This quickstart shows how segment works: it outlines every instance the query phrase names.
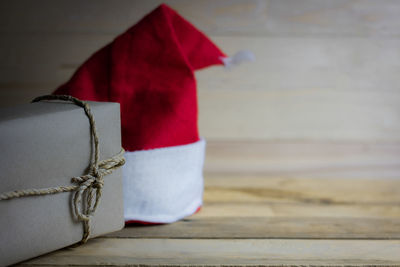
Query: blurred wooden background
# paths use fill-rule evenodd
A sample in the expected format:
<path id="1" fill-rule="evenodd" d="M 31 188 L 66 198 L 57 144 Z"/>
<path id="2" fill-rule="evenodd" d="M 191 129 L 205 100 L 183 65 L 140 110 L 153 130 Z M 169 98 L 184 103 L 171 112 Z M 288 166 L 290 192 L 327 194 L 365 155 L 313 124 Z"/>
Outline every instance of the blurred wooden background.
<path id="1" fill-rule="evenodd" d="M 166 2 L 208 35 L 229 55 L 243 48 L 253 51 L 257 62 L 241 65 L 229 71 L 216 67 L 197 72 L 200 113 L 199 119 L 201 135 L 208 139 L 208 150 L 205 173 L 260 174 L 267 177 L 400 178 L 400 1 L 392 0 L 371 1 L 341 0 L 271 0 L 267 1 L 255 0 L 242 1 L 214 0 L 192 1 L 176 0 Z M 15 0 L 0 1 L 0 106 L 8 106 L 30 101 L 34 96 L 48 93 L 67 80 L 83 61 L 158 5 L 162 1 L 94 0 L 81 1 L 61 0 Z"/>

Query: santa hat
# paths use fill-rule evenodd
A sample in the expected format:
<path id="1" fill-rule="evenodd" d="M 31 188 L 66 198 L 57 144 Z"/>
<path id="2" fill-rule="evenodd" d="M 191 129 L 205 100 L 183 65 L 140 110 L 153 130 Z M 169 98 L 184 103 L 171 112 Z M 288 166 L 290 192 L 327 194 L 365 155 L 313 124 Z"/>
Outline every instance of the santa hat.
<path id="1" fill-rule="evenodd" d="M 192 71 L 209 66 L 233 62 L 200 31 L 166 5 L 162 4 L 136 24 L 92 56 L 82 65 L 68 82 L 57 89 L 53 94 L 67 94 L 85 100 L 119 102 L 121 106 L 122 144 L 126 152 L 126 163 L 123 169 L 125 218 L 127 223 L 134 222 L 163 223 L 173 222 L 196 212 L 202 206 L 203 182 L 202 172 L 205 152 L 205 141 L 199 138 L 197 123 L 198 114 L 195 77 Z"/>

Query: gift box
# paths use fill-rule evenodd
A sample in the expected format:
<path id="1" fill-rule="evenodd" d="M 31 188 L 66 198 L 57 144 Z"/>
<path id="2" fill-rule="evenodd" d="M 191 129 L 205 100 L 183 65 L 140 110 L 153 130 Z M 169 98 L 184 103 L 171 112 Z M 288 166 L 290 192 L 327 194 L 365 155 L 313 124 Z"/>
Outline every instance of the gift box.
<path id="1" fill-rule="evenodd" d="M 119 166 L 123 164 L 123 151 L 121 147 L 120 120 L 119 103 L 88 102 L 96 124 L 92 126 L 86 111 L 79 105 L 62 101 L 42 101 L 0 110 L 0 150 L 2 154 L 0 158 L 0 195 L 2 199 L 0 203 L 0 266 L 12 264 L 74 244 L 84 239 L 90 238 L 121 229 L 124 224 L 122 186 L 122 172 Z M 98 138 L 98 159 L 96 163 L 96 142 Z M 41 189 L 48 194 L 36 195 Z M 10 194 L 15 196 L 7 199 Z M 109 162 L 110 157 L 115 161 Z"/>

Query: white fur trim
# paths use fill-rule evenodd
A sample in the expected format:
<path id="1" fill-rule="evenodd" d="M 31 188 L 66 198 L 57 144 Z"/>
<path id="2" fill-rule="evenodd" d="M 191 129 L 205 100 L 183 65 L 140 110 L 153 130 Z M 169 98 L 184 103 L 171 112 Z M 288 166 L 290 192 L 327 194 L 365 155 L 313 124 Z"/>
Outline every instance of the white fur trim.
<path id="1" fill-rule="evenodd" d="M 253 62 L 255 61 L 255 57 L 253 53 L 251 51 L 245 50 L 240 50 L 232 56 L 230 57 L 222 57 L 221 59 L 225 67 L 229 69 L 230 68 L 240 64 L 244 62 Z"/>
<path id="2" fill-rule="evenodd" d="M 202 204 L 203 186 L 203 177 L 202 173 L 205 154 L 205 142 L 203 139 L 192 144 L 163 148 L 130 152 L 125 153 L 126 162 L 123 169 L 124 211 L 126 221 L 133 220 L 158 223 L 170 223 L 176 221 L 194 213 Z"/>

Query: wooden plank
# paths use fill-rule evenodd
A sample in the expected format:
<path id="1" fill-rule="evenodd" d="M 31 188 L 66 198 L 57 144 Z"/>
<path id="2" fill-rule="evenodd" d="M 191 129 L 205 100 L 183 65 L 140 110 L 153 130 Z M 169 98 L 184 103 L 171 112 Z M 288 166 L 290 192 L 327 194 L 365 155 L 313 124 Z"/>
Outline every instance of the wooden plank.
<path id="1" fill-rule="evenodd" d="M 217 139 L 283 140 L 357 140 L 361 141 L 398 140 L 397 117 L 400 99 L 393 79 L 397 74 L 388 59 L 392 56 L 376 57 L 366 51 L 375 50 L 373 42 L 364 39 L 364 44 L 356 45 L 358 39 L 338 39 L 268 38 L 251 41 L 247 38 L 236 38 L 230 42 L 223 43 L 228 55 L 239 47 L 247 47 L 257 55 L 257 61 L 229 72 L 216 68 L 207 69 L 197 73 L 199 93 L 200 115 L 199 119 L 200 129 L 206 137 Z M 388 48 L 388 53 L 396 58 L 394 50 L 388 47 L 393 40 L 387 42 L 380 39 L 379 42 Z M 385 66 L 385 61 L 388 68 L 386 74 L 376 69 Z M 387 90 L 388 94 L 378 92 L 378 88 Z M 211 93 L 202 88 L 212 89 Z M 387 84 L 392 80 L 392 85 Z"/>
<path id="2" fill-rule="evenodd" d="M 339 38 L 283 37 L 231 37 L 214 35 L 210 37 L 230 56 L 241 49 L 250 49 L 256 56 L 256 62 L 240 66 L 229 71 L 222 68 L 211 68 L 196 72 L 200 90 L 228 90 L 255 91 L 259 90 L 273 92 L 272 97 L 280 92 L 285 95 L 308 93 L 319 91 L 325 92 L 331 90 L 346 92 L 352 90 L 361 93 L 369 90 L 380 92 L 384 90 L 397 92 L 399 86 L 396 81 L 400 56 L 397 50 L 400 45 L 400 39 L 348 38 Z M 63 83 L 81 63 L 97 50 L 114 39 L 117 34 L 79 34 L 69 33 L 53 35 L 32 33 L 30 34 L 3 34 L 0 39 L 1 56 L 2 60 L 0 64 L 2 72 L 0 83 L 19 83 L 23 82 L 38 83 Z"/>
<path id="3" fill-rule="evenodd" d="M 364 38 L 360 37 L 346 38 L 339 38 L 329 37 L 321 38 L 294 36 L 270 37 L 232 37 L 214 35 L 210 36 L 229 56 L 242 49 L 247 49 L 253 52 L 256 58 L 255 62 L 241 65 L 228 71 L 222 68 L 209 68 L 196 72 L 199 88 L 207 88 L 211 90 L 224 89 L 247 91 L 258 91 L 256 90 L 275 92 L 272 97 L 279 92 L 286 95 L 293 94 L 312 93 L 316 91 L 324 92 L 329 90 L 342 91 L 355 90 L 361 93 L 379 90 L 387 90 L 392 91 L 399 87 L 395 79 L 397 74 L 399 57 L 398 50 L 400 40 L 396 38 Z"/>
<path id="4" fill-rule="evenodd" d="M 62 34 L 58 35 L 46 34 L 6 34 L 0 38 L 0 43 L 2 63 L 0 64 L 1 74 L 0 78 L 1 88 L 19 89 L 18 88 L 26 89 L 28 84 L 38 84 L 52 86 L 52 88 L 59 84 L 67 81 L 76 68 L 88 58 L 92 54 L 112 40 L 117 35 L 103 34 L 98 35 L 78 34 Z"/>
<path id="5" fill-rule="evenodd" d="M 398 205 L 400 202 L 400 179 L 355 179 L 333 178 L 320 179 L 318 178 L 266 178 L 261 175 L 227 175 L 218 174 L 214 175 L 208 175 L 205 180 L 205 186 L 204 199 L 205 203 L 281 203 L 304 204 L 348 205 L 363 205 L 367 204 L 378 205 Z"/>
<path id="6" fill-rule="evenodd" d="M 310 89 L 298 94 L 292 93 L 288 94 L 257 91 L 246 91 L 224 90 L 211 92 L 199 91 L 199 104 L 200 108 L 199 125 L 201 133 L 207 138 L 227 140 L 243 139 L 248 140 L 287 140 L 346 141 L 374 142 L 381 141 L 396 142 L 400 141 L 400 124 L 395 117 L 400 108 L 400 94 L 390 94 L 386 95 L 376 92 L 342 92 L 315 90 Z"/>
<path id="7" fill-rule="evenodd" d="M 271 22 L 267 26 L 271 32 L 292 35 L 347 36 L 367 36 L 371 37 L 392 36 L 399 36 L 399 31 L 395 29 L 399 24 L 398 16 L 395 15 L 398 11 L 400 7 L 398 1 L 381 1 L 377 2 L 372 0 L 362 1 L 341 0 L 337 1 L 318 1 L 308 0 L 304 1 L 288 0 L 281 1 L 277 0 L 273 0 L 268 3 L 268 9 L 270 10 L 268 22 Z"/>
<path id="8" fill-rule="evenodd" d="M 381 97 L 380 93 L 373 93 L 359 94 L 355 92 L 338 93 L 334 92 L 318 92 L 295 96 L 278 95 L 274 97 L 268 92 L 208 91 L 200 91 L 199 96 L 200 113 L 199 124 L 201 135 L 208 139 L 221 140 L 253 140 L 266 141 L 277 140 L 290 142 L 294 140 L 301 141 L 313 140 L 321 142 L 362 142 L 366 143 L 385 142 L 400 142 L 400 125 L 395 117 L 400 107 L 400 94 L 390 94 Z M 2 97 L 0 106 L 7 106 L 19 103 L 26 103 L 28 96 L 39 95 L 43 92 L 51 92 L 56 86 L 51 89 L 47 88 L 18 91 L 14 89 L 0 90 Z M 396 169 L 399 165 L 394 162 L 387 162 L 387 167 Z"/>
<path id="9" fill-rule="evenodd" d="M 131 239 L 99 238 L 90 241 L 85 245 L 75 248 L 68 248 L 21 264 L 21 266 L 110 266 L 169 266 L 173 265 L 198 266 L 225 266 L 229 265 L 240 266 L 363 266 L 400 266 L 400 240 L 284 240 L 280 239 L 260 240 L 249 239 L 245 240 L 207 240 L 147 239 Z"/>
<path id="10" fill-rule="evenodd" d="M 290 239 L 400 239 L 400 217 L 391 219 L 365 218 L 301 217 L 295 218 L 249 217 L 238 217 L 234 216 L 230 217 L 211 217 L 203 218 L 194 216 L 192 217 L 172 224 L 156 226 L 129 226 L 118 232 L 107 235 L 108 237 L 117 238 L 172 238 L 195 239 L 268 239 L 272 238 L 283 239 L 287 238 Z M 252 209 L 251 204 L 247 208 Z"/>
<path id="11" fill-rule="evenodd" d="M 30 86 L 26 86 L 26 89 L 24 89 L 18 88 L 17 90 L 13 89 L 3 90 L 0 89 L 0 99 L 1 105 L 0 103 L 0 108 L 4 107 L 8 107 L 15 106 L 20 104 L 24 104 L 28 103 L 34 99 L 36 97 L 42 95 L 49 94 L 53 91 L 49 89 L 46 89 L 49 87 L 45 85 L 41 86 L 34 85 Z"/>
<path id="12" fill-rule="evenodd" d="M 209 175 L 205 181 L 204 204 L 202 211 L 189 218 L 174 224 L 154 227 L 128 227 L 121 232 L 109 235 L 113 237 L 159 238 L 309 238 L 400 238 L 400 180 L 386 179 L 297 179 L 273 178 L 236 176 Z"/>
<path id="13" fill-rule="evenodd" d="M 225 91 L 199 91 L 199 104 L 200 108 L 199 125 L 201 135 L 208 139 L 225 140 L 254 140 L 265 141 L 278 140 L 290 142 L 294 140 L 301 141 L 309 140 L 333 142 L 389 142 L 400 142 L 400 124 L 397 120 L 396 116 L 400 108 L 400 94 L 394 93 L 382 94 L 378 92 L 359 93 L 355 92 L 337 92 L 331 91 L 306 93 L 297 95 L 293 94 L 286 95 L 279 93 L 275 96 L 271 93 L 259 91 L 255 92 Z M 0 101 L 2 106 L 10 105 L 10 99 L 15 103 L 26 103 L 26 95 L 39 95 L 43 91 L 51 92 L 56 86 L 52 89 L 46 88 L 38 90 L 33 87 L 32 92 L 28 89 L 21 91 L 14 89 L 8 89 L 0 90 L 4 96 Z M 24 94 L 27 90 L 30 94 Z M 387 163 L 393 165 L 392 161 Z"/>
<path id="14" fill-rule="evenodd" d="M 313 217 L 336 218 L 344 217 L 349 218 L 385 218 L 400 219 L 400 203 L 384 204 L 368 204 L 364 203 L 354 204 L 333 204 L 328 201 L 319 203 L 296 203 L 288 203 L 265 201 L 267 202 L 240 202 L 232 200 L 232 202 L 205 202 L 201 211 L 193 217 L 197 219 L 201 218 L 204 219 L 212 217 L 239 217 L 243 218 L 252 217 L 263 217 L 296 218 L 301 219 L 304 217 Z"/>
<path id="15" fill-rule="evenodd" d="M 400 94 L 398 88 L 398 69 L 400 40 L 388 40 L 357 38 L 346 40 L 332 38 L 316 39 L 291 37 L 285 38 L 252 38 L 216 37 L 215 40 L 230 54 L 242 48 L 249 48 L 255 52 L 258 58 L 256 63 L 239 66 L 230 72 L 220 68 L 211 68 L 197 73 L 200 112 L 199 117 L 200 130 L 203 136 L 214 139 L 275 140 L 294 140 L 363 141 L 368 142 L 385 141 L 400 142 L 400 124 L 398 118 L 400 111 Z M 35 93 L 39 85 L 46 85 L 45 91 L 51 91 L 58 85 L 66 81 L 78 65 L 93 52 L 113 38 L 111 36 L 73 35 L 65 35 L 56 36 L 3 36 L 4 40 L 0 41 L 4 59 L 0 65 L 0 90 L 5 97 L 0 100 L 0 105 L 10 105 L 8 99 L 13 99 L 13 103 L 24 100 L 21 96 L 28 90 L 30 85 Z"/>
<path id="16" fill-rule="evenodd" d="M 344 142 L 292 141 L 256 141 L 232 140 L 207 140 L 205 171 L 207 175 L 228 174 L 235 176 L 241 175 L 245 176 L 261 176 L 267 178 L 285 177 L 290 178 L 374 178 L 378 179 L 387 178 L 400 178 L 400 143 Z M 203 129 L 208 126 L 203 124 Z"/>
<path id="17" fill-rule="evenodd" d="M 399 36 L 399 23 L 398 14 L 400 7 L 399 1 L 391 0 L 374 1 L 338 0 L 321 1 L 305 0 L 301 1 L 289 0 L 282 1 L 276 0 L 253 0 L 241 1 L 223 0 L 217 1 L 207 0 L 191 2 L 183 0 L 165 0 L 169 4 L 198 27 L 209 34 L 226 35 L 245 35 L 258 36 L 273 35 L 348 36 Z M 35 32 L 58 33 L 72 32 L 89 33 L 116 33 L 120 32 L 136 22 L 143 16 L 162 2 L 157 0 L 140 1 L 120 0 L 117 5 L 111 1 L 85 1 L 78 4 L 65 0 L 55 2 L 50 0 L 43 0 L 32 2 L 28 0 L 1 1 L 0 12 L 0 33 L 20 33 Z"/>

